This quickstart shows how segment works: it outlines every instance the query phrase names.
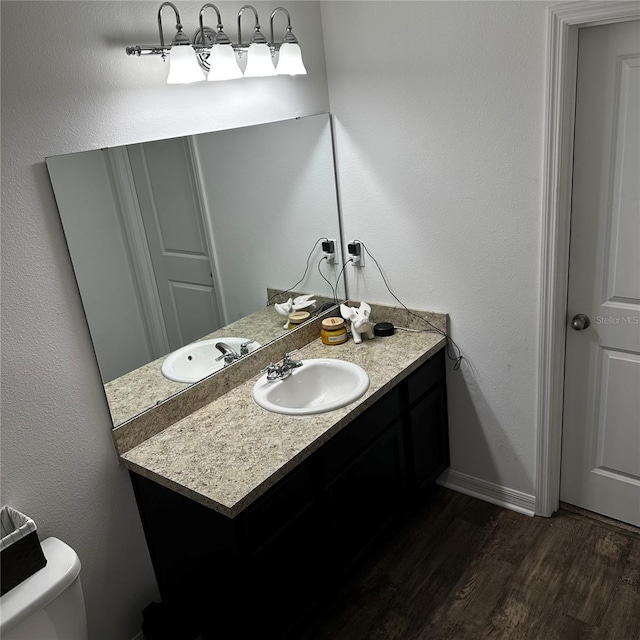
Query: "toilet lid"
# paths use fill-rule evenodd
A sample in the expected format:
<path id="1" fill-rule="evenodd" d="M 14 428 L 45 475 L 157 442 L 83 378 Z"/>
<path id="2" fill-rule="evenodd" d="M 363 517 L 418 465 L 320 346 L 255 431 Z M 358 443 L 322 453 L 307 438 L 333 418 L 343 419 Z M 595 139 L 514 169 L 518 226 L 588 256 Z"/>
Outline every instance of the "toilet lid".
<path id="1" fill-rule="evenodd" d="M 36 610 L 43 608 L 66 589 L 78 577 L 81 566 L 80 560 L 73 549 L 57 538 L 51 537 L 43 541 L 41 545 L 48 564 L 5 594 L 0 599 L 0 636 L 8 631 Z"/>

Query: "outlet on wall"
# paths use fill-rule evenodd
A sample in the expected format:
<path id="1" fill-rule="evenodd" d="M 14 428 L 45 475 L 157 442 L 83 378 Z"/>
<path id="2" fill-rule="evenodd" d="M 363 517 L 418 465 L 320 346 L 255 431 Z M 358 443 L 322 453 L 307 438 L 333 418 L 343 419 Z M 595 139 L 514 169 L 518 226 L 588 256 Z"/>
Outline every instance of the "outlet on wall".
<path id="1" fill-rule="evenodd" d="M 354 240 L 347 245 L 349 257 L 352 261 L 353 266 L 360 267 L 364 267 L 364 249 L 362 244 L 360 241 Z"/>
<path id="2" fill-rule="evenodd" d="M 337 241 L 334 239 L 328 239 L 322 241 L 322 250 L 324 255 L 327 259 L 328 264 L 339 264 L 338 254 L 336 250 L 337 248 Z"/>

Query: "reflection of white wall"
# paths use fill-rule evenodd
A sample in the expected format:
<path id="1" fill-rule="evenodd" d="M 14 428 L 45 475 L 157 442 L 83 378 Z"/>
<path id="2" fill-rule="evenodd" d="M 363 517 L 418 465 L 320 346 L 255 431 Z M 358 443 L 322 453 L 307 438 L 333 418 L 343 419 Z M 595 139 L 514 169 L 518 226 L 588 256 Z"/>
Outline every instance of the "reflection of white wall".
<path id="1" fill-rule="evenodd" d="M 258 123 L 329 111 L 319 2 L 296 2 L 289 5 L 297 36 L 303 44 L 308 76 L 301 78 L 267 78 L 183 86 L 163 84 L 167 69 L 157 57 L 135 58 L 125 56 L 124 45 L 157 41 L 156 4 L 134 0 L 115 2 L 0 2 L 2 37 L 2 504 L 10 504 L 35 518 L 41 536 L 57 535 L 77 550 L 82 562 L 82 578 L 92 640 L 130 640 L 141 627 L 141 609 L 158 594 L 128 476 L 116 458 L 110 432 L 111 422 L 44 161 L 50 156 Z M 181 0 L 179 6 L 186 33 L 193 34 L 202 2 Z M 219 2 L 224 17 L 235 15 L 242 2 Z M 35 41 L 47 43 L 46 56 L 39 47 L 24 47 L 25 34 Z M 260 2 L 260 16 L 268 15 L 279 3 Z M 72 33 L 73 38 L 51 36 Z"/>
<path id="2" fill-rule="evenodd" d="M 266 287 L 288 289 L 303 276 L 308 256 L 319 237 L 339 238 L 339 229 L 331 133 L 328 116 L 320 115 L 253 127 L 198 135 L 195 141 L 212 230 L 215 258 L 222 285 L 227 324 L 248 314 L 266 303 Z M 332 297 L 331 289 L 318 273 L 317 266 L 323 255 L 319 244 L 314 251 L 306 278 L 296 290 Z M 333 285 L 342 266 L 330 266 L 324 261 L 320 267 Z"/>
<path id="3" fill-rule="evenodd" d="M 131 271 L 125 242 L 104 153 L 98 150 L 75 154 L 69 154 L 48 159 L 47 166 L 52 180 L 56 186 L 56 198 L 58 206 L 64 213 L 65 232 L 93 342 L 103 379 L 107 382 L 143 365 L 153 359 L 147 341 L 136 290 Z"/>

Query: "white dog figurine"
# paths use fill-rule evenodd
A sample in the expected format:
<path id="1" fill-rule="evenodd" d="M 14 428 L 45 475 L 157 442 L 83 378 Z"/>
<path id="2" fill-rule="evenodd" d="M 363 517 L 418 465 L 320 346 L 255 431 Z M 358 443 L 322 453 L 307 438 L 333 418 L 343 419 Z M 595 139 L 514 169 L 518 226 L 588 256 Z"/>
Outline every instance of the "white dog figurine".
<path id="1" fill-rule="evenodd" d="M 362 342 L 362 334 L 370 339 L 374 338 L 373 328 L 369 320 L 371 309 L 369 305 L 365 302 L 361 302 L 359 308 L 351 307 L 341 304 L 340 309 L 342 317 L 351 322 L 350 328 L 354 339 L 354 343 L 358 344 Z"/>

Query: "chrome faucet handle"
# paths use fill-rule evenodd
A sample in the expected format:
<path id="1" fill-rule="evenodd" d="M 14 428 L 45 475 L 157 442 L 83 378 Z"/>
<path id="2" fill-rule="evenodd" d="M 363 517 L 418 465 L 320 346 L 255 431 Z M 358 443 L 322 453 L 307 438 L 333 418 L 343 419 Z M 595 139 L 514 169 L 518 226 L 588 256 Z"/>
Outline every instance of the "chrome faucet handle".
<path id="1" fill-rule="evenodd" d="M 280 370 L 272 361 L 269 365 L 261 370 L 260 373 L 267 373 L 267 380 L 272 381 L 278 379 L 280 374 Z"/>
<path id="2" fill-rule="evenodd" d="M 292 356 L 297 353 L 297 350 L 293 350 L 293 351 L 285 353 L 283 360 L 282 367 L 295 368 L 302 366 L 302 361 L 292 359 Z"/>
<path id="3" fill-rule="evenodd" d="M 254 338 L 246 341 L 240 345 L 240 355 L 247 355 L 248 353 L 248 345 L 254 342 L 255 342 Z"/>

